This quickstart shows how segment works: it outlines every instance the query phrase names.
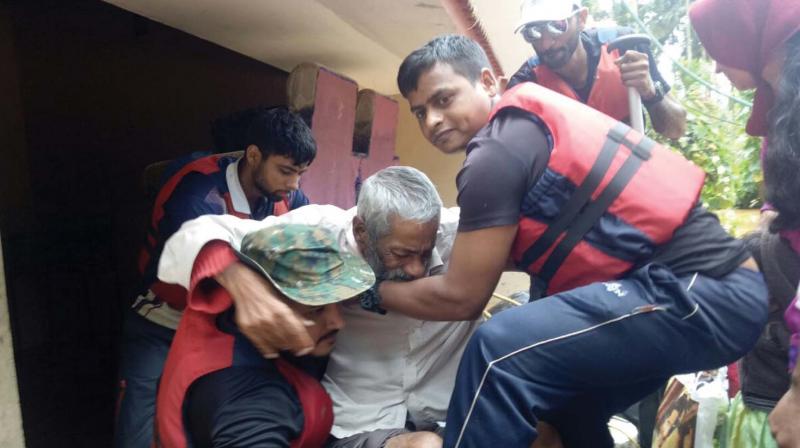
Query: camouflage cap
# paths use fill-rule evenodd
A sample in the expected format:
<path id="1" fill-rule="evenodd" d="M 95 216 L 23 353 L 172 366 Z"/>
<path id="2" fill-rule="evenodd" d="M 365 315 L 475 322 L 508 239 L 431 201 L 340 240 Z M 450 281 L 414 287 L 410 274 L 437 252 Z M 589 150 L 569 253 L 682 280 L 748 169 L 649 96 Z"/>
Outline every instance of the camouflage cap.
<path id="1" fill-rule="evenodd" d="M 237 254 L 242 261 L 265 276 L 278 290 L 292 300 L 309 306 L 318 306 L 337 302 L 351 298 L 370 288 L 375 281 L 375 276 L 369 266 L 362 258 L 347 252 L 341 248 L 332 232 L 318 227 L 298 224 L 280 224 L 249 233 L 243 239 L 241 249 Z"/>

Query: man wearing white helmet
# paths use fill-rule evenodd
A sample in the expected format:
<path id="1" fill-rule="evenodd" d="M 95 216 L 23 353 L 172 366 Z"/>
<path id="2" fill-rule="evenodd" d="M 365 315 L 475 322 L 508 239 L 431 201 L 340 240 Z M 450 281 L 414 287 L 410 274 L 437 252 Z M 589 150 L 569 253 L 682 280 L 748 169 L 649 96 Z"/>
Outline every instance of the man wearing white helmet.
<path id="1" fill-rule="evenodd" d="M 686 114 L 683 108 L 668 95 L 669 87 L 657 69 L 656 63 L 650 51 L 642 52 L 631 50 L 622 55 L 617 51 L 607 52 L 608 44 L 618 37 L 632 32 L 629 28 L 621 27 L 586 28 L 588 10 L 579 1 L 549 0 L 523 0 L 521 8 L 521 18 L 515 31 L 531 44 L 536 54 L 525 62 L 509 81 L 508 88 L 523 82 L 535 82 L 581 102 L 618 120 L 630 122 L 627 87 L 635 88 L 640 94 L 643 104 L 648 111 L 654 129 L 666 137 L 676 140 L 685 133 Z"/>

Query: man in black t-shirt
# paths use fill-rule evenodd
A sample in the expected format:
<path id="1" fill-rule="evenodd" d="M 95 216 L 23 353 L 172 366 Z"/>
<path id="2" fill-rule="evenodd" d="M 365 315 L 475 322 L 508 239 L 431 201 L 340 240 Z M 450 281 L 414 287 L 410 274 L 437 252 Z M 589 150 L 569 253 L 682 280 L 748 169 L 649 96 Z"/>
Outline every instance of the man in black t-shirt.
<path id="1" fill-rule="evenodd" d="M 581 241 L 587 253 L 611 259 L 630 259 L 632 267 L 620 275 L 559 289 L 544 299 L 499 314 L 479 328 L 463 356 L 448 414 L 445 446 L 528 446 L 535 438 L 538 418 L 557 426 L 565 446 L 613 446 L 606 425 L 608 418 L 652 392 L 672 374 L 714 368 L 733 361 L 752 348 L 766 318 L 766 291 L 761 275 L 743 245 L 725 232 L 716 217 L 701 206 L 686 201 L 684 214 L 668 240 L 652 247 L 632 245 L 630 238 L 638 238 L 624 219 L 626 210 L 606 211 Z M 538 237 L 522 224 L 532 203 L 540 211 L 578 195 L 579 188 L 558 174 L 553 160 L 563 160 L 563 150 L 589 154 L 589 148 L 562 146 L 573 135 L 592 136 L 607 118 L 537 86 L 522 86 L 504 95 L 542 94 L 540 113 L 535 114 L 522 107 L 505 107 L 488 122 L 498 91 L 484 53 L 477 44 L 461 36 L 441 36 L 409 55 L 401 66 L 397 81 L 426 138 L 446 154 L 466 149 L 467 158 L 457 179 L 460 223 L 448 271 L 443 276 L 404 283 L 383 282 L 378 289 L 383 309 L 429 320 L 469 319 L 481 312 L 521 239 Z M 664 159 L 679 157 L 664 149 L 643 163 L 650 173 L 667 168 Z M 667 188 L 677 192 L 697 179 L 687 172 L 667 181 Z M 663 212 L 664 206 L 635 197 L 640 213 Z M 578 115 L 553 120 L 550 106 L 561 104 Z M 640 147 L 636 133 L 621 138 L 634 154 Z M 557 217 L 541 218 L 545 225 L 555 225 Z M 596 196 L 587 202 L 586 210 L 601 200 Z M 687 170 L 698 170 L 684 161 Z"/>
<path id="2" fill-rule="evenodd" d="M 642 398 L 674 374 L 715 368 L 739 358 L 753 346 L 767 318 L 767 291 L 762 277 L 743 245 L 726 233 L 714 215 L 695 203 L 703 180 L 699 168 L 598 112 L 531 83 L 505 92 L 503 102 L 518 100 L 518 107 L 506 107 L 489 120 L 499 92 L 486 55 L 477 43 L 463 36 L 445 35 L 410 53 L 399 69 L 398 84 L 427 139 L 445 154 L 467 150 L 466 162 L 457 180 L 461 218 L 446 274 L 402 283 L 385 281 L 375 286 L 361 303 L 366 309 L 401 313 L 421 320 L 468 320 L 480 316 L 511 256 L 513 248 L 545 237 L 541 229 L 560 221 L 556 215 L 534 224 L 523 205 L 544 210 L 586 195 L 566 177 L 572 164 L 583 170 L 593 150 L 581 141 L 614 141 L 615 158 L 597 157 L 615 165 L 615 177 L 632 161 L 646 179 L 658 179 L 657 187 L 639 181 L 632 196 L 623 186 L 618 204 L 634 206 L 616 210 L 601 205 L 609 185 L 620 186 L 616 181 L 607 182 L 576 212 L 584 218 L 589 210 L 605 212 L 599 218 L 575 220 L 561 234 L 572 235 L 578 221 L 592 228 L 569 253 L 597 254 L 577 263 L 568 259 L 561 267 L 584 272 L 586 277 L 546 290 L 551 296 L 498 314 L 479 328 L 464 351 L 448 413 L 444 447 L 529 446 L 537 437 L 536 426 L 539 418 L 556 426 L 565 446 L 612 447 L 613 443 L 606 425 L 609 417 Z M 283 339 L 275 336 L 301 326 L 296 320 L 286 319 L 265 331 L 264 343 L 279 349 L 301 350 L 309 337 L 298 330 Z M 629 269 L 612 271 L 599 258 L 617 266 L 629 263 Z M 256 294 L 265 304 L 275 300 L 266 292 Z M 654 201 L 666 193 L 681 200 Z M 648 243 L 647 231 L 662 236 Z M 567 168 L 554 166 L 555 161 L 566 162 Z M 550 247 L 563 247 L 559 238 Z M 585 271 L 584 263 L 597 272 Z"/>
<path id="3" fill-rule="evenodd" d="M 550 0 L 525 0 L 522 5 L 521 18 L 516 31 L 535 49 L 536 55 L 527 60 L 509 80 L 508 88 L 527 81 L 535 82 L 577 100 L 618 120 L 629 122 L 628 117 L 629 113 L 626 88 L 631 87 L 638 91 L 645 107 L 649 112 L 654 130 L 668 138 L 676 139 L 684 135 L 686 126 L 686 112 L 668 93 L 670 88 L 659 72 L 654 57 L 649 50 L 642 52 L 630 50 L 621 57 L 617 53 L 610 54 L 607 50 L 607 45 L 616 38 L 632 32 L 629 28 L 621 27 L 595 28 L 586 29 L 587 9 L 580 6 L 580 1 Z"/>

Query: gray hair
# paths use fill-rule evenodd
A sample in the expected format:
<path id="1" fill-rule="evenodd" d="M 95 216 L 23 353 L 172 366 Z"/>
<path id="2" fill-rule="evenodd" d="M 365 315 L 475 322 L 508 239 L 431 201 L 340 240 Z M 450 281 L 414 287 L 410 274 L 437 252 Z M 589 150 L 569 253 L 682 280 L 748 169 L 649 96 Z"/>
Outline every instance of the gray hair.
<path id="1" fill-rule="evenodd" d="M 377 172 L 365 180 L 361 188 L 357 204 L 357 215 L 365 223 L 370 239 L 376 241 L 391 232 L 391 219 L 395 217 L 404 220 L 408 220 L 423 224 L 434 220 L 438 222 L 441 212 L 442 202 L 436 189 L 428 177 L 420 171 L 414 168 L 406 166 L 392 166 Z"/>

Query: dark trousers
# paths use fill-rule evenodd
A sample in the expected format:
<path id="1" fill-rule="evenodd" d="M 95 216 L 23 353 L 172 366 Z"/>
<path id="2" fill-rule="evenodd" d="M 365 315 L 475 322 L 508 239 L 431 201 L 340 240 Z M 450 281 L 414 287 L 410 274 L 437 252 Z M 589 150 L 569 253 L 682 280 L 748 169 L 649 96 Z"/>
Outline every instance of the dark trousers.
<path id="1" fill-rule="evenodd" d="M 578 288 L 500 313 L 478 329 L 464 352 L 448 413 L 445 447 L 528 447 L 536 437 L 537 419 L 545 420 L 557 428 L 566 447 L 612 447 L 613 443 L 607 428 L 608 419 L 655 390 L 672 375 L 716 368 L 738 359 L 753 346 L 767 318 L 767 291 L 760 273 L 740 268 L 719 279 L 696 275 L 678 278 L 665 266 L 650 264 L 632 273 L 627 278 Z"/>
<path id="2" fill-rule="evenodd" d="M 118 411 L 114 444 L 115 448 L 149 448 L 153 441 L 155 407 L 158 384 L 175 331 L 149 321 L 132 310 L 127 310 L 125 317 L 120 358 L 119 382 L 120 386 Z"/>

